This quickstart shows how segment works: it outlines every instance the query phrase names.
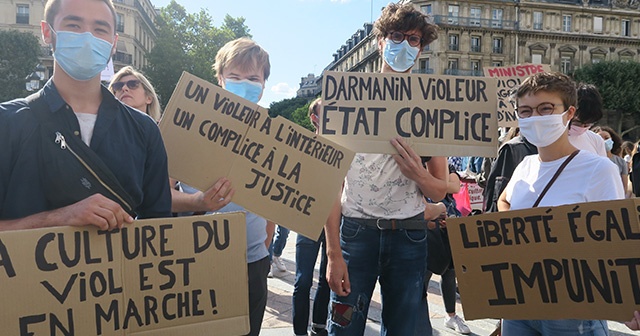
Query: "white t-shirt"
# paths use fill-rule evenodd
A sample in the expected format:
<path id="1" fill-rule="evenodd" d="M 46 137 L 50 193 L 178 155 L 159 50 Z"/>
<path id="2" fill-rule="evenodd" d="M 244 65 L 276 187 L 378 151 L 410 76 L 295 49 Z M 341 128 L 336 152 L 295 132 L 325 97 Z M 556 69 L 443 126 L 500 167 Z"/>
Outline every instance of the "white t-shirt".
<path id="1" fill-rule="evenodd" d="M 619 199 L 625 198 L 618 168 L 608 158 L 599 156 L 587 151 L 580 151 L 564 169 L 542 199 L 539 206 L 556 206 L 568 204 Z M 567 157 L 548 162 L 541 162 L 538 154 L 528 156 L 517 166 L 510 181 L 505 189 L 506 200 L 510 203 L 512 210 L 531 208 L 554 174 Z"/>
<path id="2" fill-rule="evenodd" d="M 578 136 L 573 135 L 569 136 L 569 140 L 572 145 L 578 149 L 591 152 L 598 155 L 606 157 L 607 156 L 607 152 L 605 148 L 604 141 L 601 136 L 589 130 Z"/>
<path id="3" fill-rule="evenodd" d="M 86 145 L 89 146 L 92 137 L 95 124 L 97 118 L 97 114 L 84 113 L 74 112 L 78 120 L 80 128 L 80 132 L 81 138 Z"/>
<path id="4" fill-rule="evenodd" d="M 422 194 L 416 182 L 404 176 L 392 156 L 387 154 L 369 154 L 357 153 L 347 174 L 341 199 L 342 209 L 342 214 L 347 217 L 362 218 L 402 219 L 412 217 L 424 211 L 425 207 Z"/>

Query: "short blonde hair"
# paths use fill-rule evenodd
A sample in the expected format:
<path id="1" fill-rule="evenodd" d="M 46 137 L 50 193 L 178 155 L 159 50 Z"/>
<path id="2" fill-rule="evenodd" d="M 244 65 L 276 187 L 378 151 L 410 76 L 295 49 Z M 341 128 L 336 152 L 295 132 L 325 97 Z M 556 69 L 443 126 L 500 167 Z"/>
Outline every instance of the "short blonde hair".
<path id="1" fill-rule="evenodd" d="M 213 66 L 216 76 L 220 78 L 227 67 L 237 67 L 243 70 L 262 70 L 264 75 L 265 82 L 270 74 L 270 65 L 268 53 L 261 47 L 252 40 L 247 38 L 238 38 L 227 43 L 218 51 Z"/>
<path id="2" fill-rule="evenodd" d="M 153 87 L 147 78 L 140 72 L 136 70 L 130 66 L 125 66 L 116 73 L 113 77 L 108 87 L 111 92 L 115 94 L 115 90 L 112 88 L 113 83 L 120 81 L 123 77 L 131 75 L 135 77 L 139 80 L 143 87 L 147 96 L 151 98 L 151 103 L 147 105 L 147 108 L 145 112 L 155 120 L 159 121 L 161 117 L 161 112 L 159 100 L 155 91 Z"/>

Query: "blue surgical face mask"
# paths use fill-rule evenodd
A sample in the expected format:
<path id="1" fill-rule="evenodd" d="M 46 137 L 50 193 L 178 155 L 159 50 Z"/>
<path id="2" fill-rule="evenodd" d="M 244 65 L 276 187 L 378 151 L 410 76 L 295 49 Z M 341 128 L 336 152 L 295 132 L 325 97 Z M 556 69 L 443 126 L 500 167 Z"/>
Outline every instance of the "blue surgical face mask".
<path id="1" fill-rule="evenodd" d="M 258 103 L 259 100 L 263 91 L 263 87 L 261 83 L 248 80 L 241 80 L 225 79 L 225 89 L 230 92 L 246 99 L 254 103 Z"/>
<path id="2" fill-rule="evenodd" d="M 99 75 L 106 67 L 111 55 L 112 44 L 102 39 L 95 37 L 90 32 L 80 33 L 65 31 L 56 32 L 51 28 L 56 36 L 53 56 L 57 64 L 72 78 L 79 81 L 87 81 Z"/>
<path id="3" fill-rule="evenodd" d="M 604 141 L 606 151 L 608 151 L 608 152 L 612 150 L 614 143 L 614 141 L 610 138 Z"/>
<path id="4" fill-rule="evenodd" d="M 389 66 L 396 72 L 404 72 L 411 68 L 415 63 L 418 53 L 420 52 L 420 48 L 410 46 L 407 40 L 405 40 L 398 44 L 389 39 L 386 39 L 385 48 L 384 46 L 383 55 L 384 59 Z"/>

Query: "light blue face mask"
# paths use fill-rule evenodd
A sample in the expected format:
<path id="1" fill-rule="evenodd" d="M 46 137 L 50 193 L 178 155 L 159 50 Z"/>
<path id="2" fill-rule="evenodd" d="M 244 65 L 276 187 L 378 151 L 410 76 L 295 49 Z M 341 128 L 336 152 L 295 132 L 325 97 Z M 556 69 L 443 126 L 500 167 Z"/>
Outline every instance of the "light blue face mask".
<path id="1" fill-rule="evenodd" d="M 385 61 L 395 72 L 404 72 L 411 68 L 415 63 L 416 58 L 421 48 L 410 46 L 407 40 L 405 40 L 400 43 L 396 43 L 389 39 L 386 39 L 383 55 Z"/>
<path id="2" fill-rule="evenodd" d="M 105 69 L 111 55 L 112 44 L 102 39 L 95 37 L 90 32 L 80 33 L 65 31 L 55 32 L 52 27 L 51 30 L 56 34 L 55 45 L 55 49 L 53 56 L 57 64 L 72 78 L 79 81 L 86 81 L 91 79 L 100 74 L 101 71 Z"/>
<path id="3" fill-rule="evenodd" d="M 612 150 L 614 143 L 614 141 L 610 138 L 604 141 L 606 151 L 608 151 L 608 152 Z"/>
<path id="4" fill-rule="evenodd" d="M 259 100 L 263 91 L 263 87 L 261 83 L 248 80 L 241 80 L 225 79 L 225 89 L 230 92 L 246 99 L 254 103 L 258 103 Z"/>

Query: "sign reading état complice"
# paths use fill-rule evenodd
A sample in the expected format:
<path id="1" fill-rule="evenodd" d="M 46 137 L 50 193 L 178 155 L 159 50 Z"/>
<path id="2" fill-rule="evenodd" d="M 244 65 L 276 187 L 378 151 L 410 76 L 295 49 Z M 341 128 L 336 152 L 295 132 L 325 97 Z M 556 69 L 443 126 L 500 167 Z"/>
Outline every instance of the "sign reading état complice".
<path id="1" fill-rule="evenodd" d="M 323 114 L 320 127 L 322 135 L 356 152 L 397 154 L 396 149 L 388 142 L 393 138 L 399 136 L 405 139 L 420 156 L 472 156 L 495 157 L 497 152 L 497 140 L 498 136 L 496 110 L 497 100 L 495 79 L 482 77 L 437 76 L 418 74 L 399 74 L 348 72 L 324 72 L 323 77 Z"/>
<path id="2" fill-rule="evenodd" d="M 216 215 L 140 220 L 114 231 L 100 231 L 95 227 L 64 227 L 2 232 L 0 239 L 0 295 L 3 299 L 3 307 L 0 311 L 0 323 L 3 335 L 40 336 L 67 335 L 161 335 L 241 335 L 249 332 L 245 218 L 243 212 Z"/>
<path id="3" fill-rule="evenodd" d="M 585 203 L 553 207 L 543 207 L 448 219 L 447 224 L 464 311 L 466 319 L 491 318 L 524 319 L 597 319 L 626 321 L 631 319 L 640 305 L 640 202 L 637 198 L 613 201 Z"/>

